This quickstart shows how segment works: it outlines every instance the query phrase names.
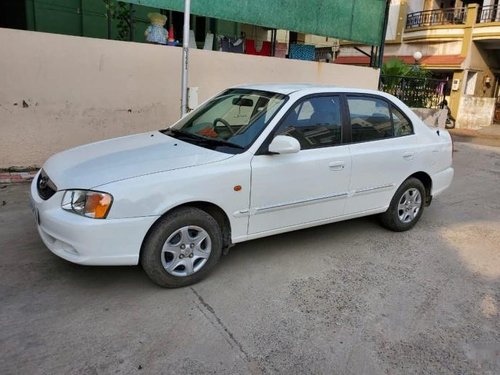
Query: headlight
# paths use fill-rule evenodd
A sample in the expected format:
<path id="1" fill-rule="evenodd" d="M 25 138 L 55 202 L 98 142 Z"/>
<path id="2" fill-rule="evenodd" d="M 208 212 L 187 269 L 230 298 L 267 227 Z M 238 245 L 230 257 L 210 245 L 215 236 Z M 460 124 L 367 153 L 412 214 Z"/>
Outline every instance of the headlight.
<path id="1" fill-rule="evenodd" d="M 106 218 L 112 203 L 113 198 L 110 194 L 99 192 L 84 190 L 67 190 L 63 197 L 61 205 L 63 209 L 89 218 L 102 219 Z"/>

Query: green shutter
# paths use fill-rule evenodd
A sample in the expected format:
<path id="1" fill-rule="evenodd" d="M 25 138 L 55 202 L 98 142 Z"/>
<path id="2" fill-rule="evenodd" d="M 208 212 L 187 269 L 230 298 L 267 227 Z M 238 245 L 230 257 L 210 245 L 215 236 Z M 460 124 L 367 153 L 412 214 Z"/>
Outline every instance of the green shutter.
<path id="1" fill-rule="evenodd" d="M 304 33 L 331 37 L 358 42 L 370 45 L 380 45 L 382 38 L 384 17 L 386 0 L 229 0 L 191 0 L 191 13 L 195 15 L 256 25 L 264 27 L 289 30 Z M 184 0 L 123 0 L 127 2 L 158 8 L 179 11 L 184 11 Z"/>

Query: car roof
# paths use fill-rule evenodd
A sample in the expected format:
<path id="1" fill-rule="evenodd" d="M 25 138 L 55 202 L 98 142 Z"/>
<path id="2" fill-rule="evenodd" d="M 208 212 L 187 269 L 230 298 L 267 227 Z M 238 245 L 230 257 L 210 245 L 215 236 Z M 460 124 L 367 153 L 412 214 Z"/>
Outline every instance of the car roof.
<path id="1" fill-rule="evenodd" d="M 250 84 L 240 85 L 235 88 L 239 88 L 274 92 L 287 95 L 297 91 L 300 91 L 306 89 L 310 89 L 315 87 L 315 85 L 309 84 L 288 84 L 286 83 L 282 84 L 276 83 L 271 84 Z"/>
<path id="2" fill-rule="evenodd" d="M 233 88 L 240 88 L 254 90 L 267 91 L 287 95 L 298 92 L 304 92 L 304 94 L 327 92 L 338 92 L 359 93 L 383 95 L 384 96 L 382 92 L 375 90 L 355 88 L 342 87 L 331 85 L 308 84 L 302 83 L 293 84 L 287 83 L 280 84 L 278 83 L 273 83 L 271 84 L 246 84 L 237 86 Z"/>

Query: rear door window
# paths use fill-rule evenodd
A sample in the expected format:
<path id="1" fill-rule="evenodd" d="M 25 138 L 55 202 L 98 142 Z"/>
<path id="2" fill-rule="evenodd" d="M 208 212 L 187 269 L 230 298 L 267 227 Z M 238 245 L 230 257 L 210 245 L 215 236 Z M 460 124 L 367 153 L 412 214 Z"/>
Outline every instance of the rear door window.
<path id="1" fill-rule="evenodd" d="M 347 96 L 348 107 L 350 116 L 350 123 L 352 135 L 352 142 L 356 143 L 405 136 L 414 134 L 412 123 L 410 121 L 403 112 L 385 100 L 369 96 Z"/>
<path id="2" fill-rule="evenodd" d="M 350 116 L 352 142 L 362 142 L 378 140 L 393 137 L 394 134 L 389 105 L 386 101 L 371 97 L 348 96 L 347 99 Z"/>

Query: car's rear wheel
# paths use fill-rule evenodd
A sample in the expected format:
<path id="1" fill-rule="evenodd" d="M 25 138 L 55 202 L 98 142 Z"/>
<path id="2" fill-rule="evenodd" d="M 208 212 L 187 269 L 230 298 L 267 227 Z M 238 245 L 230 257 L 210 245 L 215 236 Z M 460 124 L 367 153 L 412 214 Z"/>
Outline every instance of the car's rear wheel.
<path id="1" fill-rule="evenodd" d="M 146 239 L 141 254 L 141 265 L 152 281 L 163 287 L 171 288 L 187 286 L 196 283 L 206 276 L 219 260 L 222 252 L 222 233 L 217 221 L 210 215 L 204 211 L 193 207 L 184 207 L 170 213 L 158 221 L 151 230 Z"/>
<path id="2" fill-rule="evenodd" d="M 394 231 L 405 231 L 411 229 L 419 220 L 423 212 L 426 193 L 425 188 L 422 182 L 415 178 L 409 178 L 399 187 L 394 196 L 387 211 L 379 216 L 383 226 Z"/>

